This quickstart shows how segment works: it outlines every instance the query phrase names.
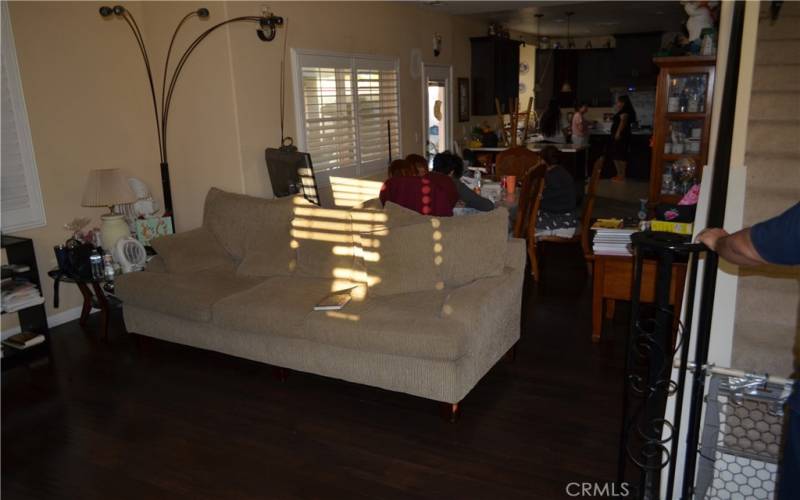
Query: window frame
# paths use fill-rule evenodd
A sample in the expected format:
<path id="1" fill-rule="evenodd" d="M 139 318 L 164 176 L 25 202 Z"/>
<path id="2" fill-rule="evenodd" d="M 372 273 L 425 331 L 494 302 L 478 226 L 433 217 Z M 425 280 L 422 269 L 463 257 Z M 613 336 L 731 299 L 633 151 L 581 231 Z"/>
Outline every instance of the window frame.
<path id="1" fill-rule="evenodd" d="M 388 66 L 396 72 L 397 103 L 397 140 L 398 158 L 403 157 L 402 130 L 402 112 L 400 62 L 398 57 L 369 54 L 363 54 L 306 49 L 292 48 L 291 52 L 295 114 L 296 118 L 296 132 L 297 146 L 300 151 L 308 152 L 307 145 L 306 124 L 302 75 L 302 67 L 300 63 L 302 58 L 319 58 L 323 60 L 327 58 L 347 59 L 349 63 L 348 67 L 350 71 L 353 102 L 354 123 L 356 132 L 355 145 L 356 165 L 318 172 L 315 165 L 315 177 L 319 186 L 325 186 L 330 185 L 330 177 L 364 178 L 386 170 L 386 165 L 375 164 L 366 166 L 361 159 L 361 144 L 359 110 L 357 83 L 357 70 L 362 69 L 374 69 L 358 65 L 366 61 L 376 61 L 377 65 Z M 342 64 L 334 67 L 344 67 Z M 314 159 L 312 154 L 312 165 Z"/>
<path id="2" fill-rule="evenodd" d="M 22 164 L 25 175 L 25 186 L 28 192 L 29 206 L 24 214 L 20 215 L 16 213 L 12 214 L 12 222 L 7 224 L 10 214 L 2 213 L 2 232 L 11 233 L 46 226 L 46 217 L 30 127 L 17 56 L 15 43 L 10 18 L 10 14 L 7 2 L 2 2 L 2 11 L 0 11 L 2 19 L 2 48 L 6 62 L 5 68 L 10 100 L 13 111 Z M 13 220 L 16 217 L 24 220 Z"/>

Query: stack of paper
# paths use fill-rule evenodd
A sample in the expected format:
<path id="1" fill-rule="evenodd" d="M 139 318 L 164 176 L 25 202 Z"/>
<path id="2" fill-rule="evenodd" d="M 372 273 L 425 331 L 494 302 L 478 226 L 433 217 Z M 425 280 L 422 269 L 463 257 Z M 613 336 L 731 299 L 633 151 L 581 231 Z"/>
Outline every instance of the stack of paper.
<path id="1" fill-rule="evenodd" d="M 593 242 L 593 253 L 601 255 L 631 255 L 630 244 L 630 235 L 639 230 L 636 228 L 606 228 L 593 226 L 592 229 L 596 230 Z"/>
<path id="2" fill-rule="evenodd" d="M 18 311 L 34 305 L 42 304 L 44 300 L 39 291 L 38 287 L 32 283 L 25 281 L 18 281 L 9 279 L 3 283 L 2 298 L 2 310 L 9 313 Z"/>

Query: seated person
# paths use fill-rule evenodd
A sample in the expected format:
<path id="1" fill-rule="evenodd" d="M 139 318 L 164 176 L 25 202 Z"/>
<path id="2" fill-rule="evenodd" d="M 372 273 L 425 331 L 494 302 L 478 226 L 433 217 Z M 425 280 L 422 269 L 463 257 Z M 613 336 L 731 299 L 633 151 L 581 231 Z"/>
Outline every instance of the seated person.
<path id="1" fill-rule="evenodd" d="M 442 216 L 452 216 L 454 207 L 458 200 L 458 194 L 452 182 L 444 176 L 436 174 L 416 175 L 416 171 L 408 160 L 394 160 L 389 168 L 389 172 L 415 172 L 410 175 L 393 175 L 382 185 L 379 197 L 383 205 L 390 201 L 423 215 Z"/>
<path id="2" fill-rule="evenodd" d="M 417 172 L 417 175 L 421 176 L 425 175 L 429 173 L 427 160 L 423 156 L 416 154 L 410 154 L 406 157 L 406 161 L 410 162 L 413 165 Z"/>
<path id="3" fill-rule="evenodd" d="M 449 152 L 444 152 L 436 155 L 433 162 L 433 173 L 442 174 L 450 177 L 458 193 L 459 199 L 464 202 L 466 207 L 481 211 L 492 211 L 495 207 L 492 201 L 477 194 L 460 180 L 463 173 L 463 162 L 460 157 Z"/>
<path id="4" fill-rule="evenodd" d="M 417 175 L 416 169 L 412 163 L 408 161 L 404 160 L 395 160 L 389 165 L 388 170 L 388 176 L 389 178 L 405 176 L 413 176 Z"/>
<path id="5" fill-rule="evenodd" d="M 535 234 L 537 239 L 544 236 L 554 236 L 566 238 L 574 237 L 578 224 L 578 219 L 576 209 L 576 203 L 575 184 L 572 176 L 560 163 L 560 152 L 555 146 L 547 146 L 541 150 L 541 164 L 546 164 L 545 183 L 536 224 Z"/>

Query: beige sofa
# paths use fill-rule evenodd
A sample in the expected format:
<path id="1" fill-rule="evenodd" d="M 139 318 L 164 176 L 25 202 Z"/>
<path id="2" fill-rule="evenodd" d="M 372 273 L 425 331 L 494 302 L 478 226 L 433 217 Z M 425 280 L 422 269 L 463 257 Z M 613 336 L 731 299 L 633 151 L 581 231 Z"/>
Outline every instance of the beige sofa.
<path id="1" fill-rule="evenodd" d="M 425 217 L 391 204 L 384 209 L 324 210 L 308 204 L 300 198 L 268 200 L 211 190 L 206 197 L 203 227 L 154 241 L 158 255 L 144 272 L 125 274 L 118 279 L 117 292 L 124 304 L 124 320 L 130 332 L 288 368 L 406 393 L 452 404 L 458 403 L 519 338 L 522 288 L 526 258 L 524 241 L 507 238 L 507 212 L 503 209 L 484 214 L 449 218 Z M 315 304 L 330 292 L 353 287 L 353 300 L 339 311 L 312 311 Z"/>

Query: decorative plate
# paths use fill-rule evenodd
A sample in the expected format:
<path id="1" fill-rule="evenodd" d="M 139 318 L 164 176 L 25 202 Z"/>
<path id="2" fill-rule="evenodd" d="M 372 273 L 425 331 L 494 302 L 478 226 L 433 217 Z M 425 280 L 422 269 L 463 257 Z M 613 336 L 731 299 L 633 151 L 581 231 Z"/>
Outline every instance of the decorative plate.
<path id="1" fill-rule="evenodd" d="M 519 65 L 519 73 L 522 75 L 526 74 L 529 70 L 530 69 L 528 64 L 524 62 L 521 62 Z"/>

